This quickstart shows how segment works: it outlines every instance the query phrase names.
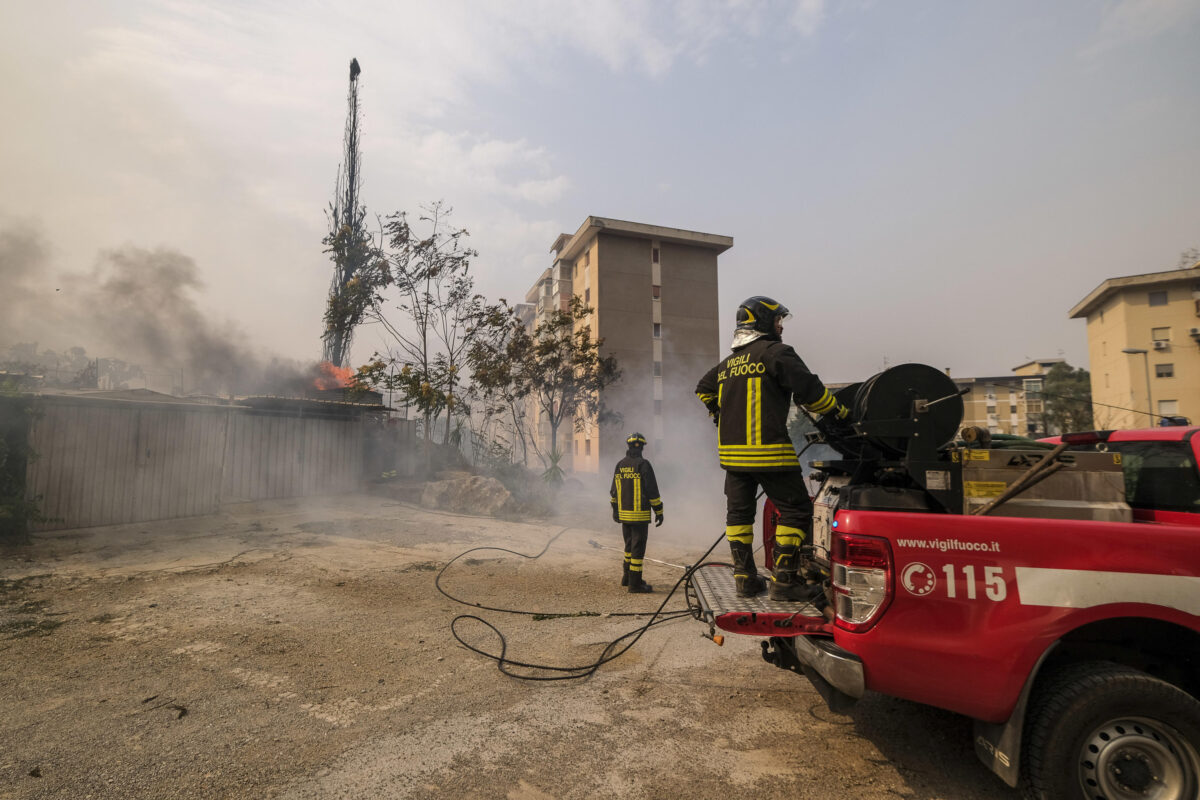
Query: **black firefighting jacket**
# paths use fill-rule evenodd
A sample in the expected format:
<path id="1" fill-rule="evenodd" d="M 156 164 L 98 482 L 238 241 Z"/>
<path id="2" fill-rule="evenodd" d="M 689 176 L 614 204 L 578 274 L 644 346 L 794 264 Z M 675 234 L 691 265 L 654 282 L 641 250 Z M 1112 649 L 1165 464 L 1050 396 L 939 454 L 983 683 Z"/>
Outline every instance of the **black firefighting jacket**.
<path id="1" fill-rule="evenodd" d="M 839 405 L 817 376 L 811 373 L 792 347 L 771 336 L 765 336 L 734 350 L 732 354 L 708 372 L 697 385 L 696 394 L 718 421 L 718 447 L 720 464 L 726 470 L 742 472 L 797 470 L 801 467 L 787 430 L 787 419 L 792 399 L 813 413 L 822 414 L 838 409 Z"/>
<path id="2" fill-rule="evenodd" d="M 611 502 L 617 510 L 619 520 L 623 523 L 648 523 L 651 518 L 651 509 L 660 514 L 664 511 L 652 464 L 631 448 L 625 457 L 617 463 L 610 493 Z"/>

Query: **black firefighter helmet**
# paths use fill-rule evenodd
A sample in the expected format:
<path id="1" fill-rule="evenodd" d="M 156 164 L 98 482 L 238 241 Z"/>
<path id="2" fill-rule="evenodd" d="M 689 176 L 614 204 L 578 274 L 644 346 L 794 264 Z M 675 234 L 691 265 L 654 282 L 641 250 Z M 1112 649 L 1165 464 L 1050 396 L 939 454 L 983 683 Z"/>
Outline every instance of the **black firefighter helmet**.
<path id="1" fill-rule="evenodd" d="M 645 446 L 647 441 L 645 437 L 640 432 L 634 432 L 627 437 L 626 442 L 629 447 L 636 448 L 641 448 Z"/>
<path id="2" fill-rule="evenodd" d="M 737 309 L 736 328 L 740 330 L 751 330 L 766 334 L 774 334 L 776 319 L 785 319 L 790 316 L 789 310 L 782 304 L 768 297 L 762 296 L 755 296 L 743 301 Z"/>

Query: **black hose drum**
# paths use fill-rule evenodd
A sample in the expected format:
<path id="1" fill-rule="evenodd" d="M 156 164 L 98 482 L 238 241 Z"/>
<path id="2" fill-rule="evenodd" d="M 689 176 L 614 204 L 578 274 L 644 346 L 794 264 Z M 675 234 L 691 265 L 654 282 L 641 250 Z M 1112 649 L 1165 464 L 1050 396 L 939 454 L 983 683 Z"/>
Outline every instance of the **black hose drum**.
<path id="1" fill-rule="evenodd" d="M 854 459 L 867 458 L 901 459 L 913 457 L 928 458 L 954 438 L 961 424 L 964 406 L 960 390 L 950 377 L 938 369 L 927 365 L 912 363 L 894 366 L 860 383 L 851 384 L 835 392 L 836 399 L 850 409 L 850 420 L 858 436 L 847 436 L 819 420 L 818 425 L 829 444 L 846 458 Z"/>
<path id="2" fill-rule="evenodd" d="M 855 394 L 852 416 L 868 442 L 887 455 L 900 458 L 910 454 L 912 447 L 932 453 L 952 440 L 960 427 L 964 411 L 964 404 L 958 387 L 950 377 L 940 370 L 924 364 L 911 363 L 898 365 L 881 372 L 862 383 Z"/>

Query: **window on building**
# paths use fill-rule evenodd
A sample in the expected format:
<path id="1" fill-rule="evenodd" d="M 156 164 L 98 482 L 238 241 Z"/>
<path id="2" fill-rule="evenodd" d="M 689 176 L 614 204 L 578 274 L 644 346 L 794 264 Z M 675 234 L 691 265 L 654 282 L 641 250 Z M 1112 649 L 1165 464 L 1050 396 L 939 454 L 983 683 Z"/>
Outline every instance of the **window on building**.
<path id="1" fill-rule="evenodd" d="M 1042 400 L 1039 394 L 1043 387 L 1043 381 L 1039 378 L 1033 379 L 1025 379 L 1023 383 L 1026 399 L 1026 410 L 1028 414 L 1040 414 L 1042 411 Z"/>
<path id="2" fill-rule="evenodd" d="M 661 286 L 657 285 L 652 285 L 652 297 L 655 299 L 661 299 Z"/>
<path id="3" fill-rule="evenodd" d="M 656 360 L 653 364 L 653 375 L 656 377 L 662 377 L 662 362 Z"/>
<path id="4" fill-rule="evenodd" d="M 1158 400 L 1158 411 L 1159 415 L 1164 416 L 1178 415 L 1178 400 Z"/>
<path id="5" fill-rule="evenodd" d="M 579 440 L 577 439 L 575 440 L 574 441 L 574 454 L 578 456 L 579 450 Z"/>
<path id="6" fill-rule="evenodd" d="M 660 259 L 659 254 L 659 248 L 655 247 L 656 248 L 652 248 L 652 263 L 659 263 Z"/>
<path id="7" fill-rule="evenodd" d="M 1017 410 L 1017 405 L 1013 404 L 1011 405 L 1010 406 L 1010 414 L 1016 414 L 1018 409 Z"/>
<path id="8" fill-rule="evenodd" d="M 583 255 L 583 263 L 586 268 L 590 263 L 590 251 L 585 251 Z"/>
<path id="9" fill-rule="evenodd" d="M 661 323 L 653 323 L 653 338 L 657 339 L 661 338 Z"/>
<path id="10" fill-rule="evenodd" d="M 1151 339 L 1154 341 L 1168 341 L 1170 338 L 1170 327 L 1158 327 L 1152 328 L 1151 335 Z"/>
<path id="11" fill-rule="evenodd" d="M 1168 378 L 1174 376 L 1173 364 L 1155 364 L 1155 375 L 1159 378 Z"/>
<path id="12" fill-rule="evenodd" d="M 591 441 L 592 440 L 588 439 L 584 441 L 585 447 L 585 455 L 590 456 L 591 454 Z"/>
<path id="13" fill-rule="evenodd" d="M 1163 306 L 1168 304 L 1168 297 L 1167 293 L 1164 289 L 1163 291 L 1152 291 L 1148 293 L 1148 304 L 1151 306 Z"/>
<path id="14" fill-rule="evenodd" d="M 585 304 L 590 304 L 590 287 L 586 287 L 584 291 L 584 300 Z"/>

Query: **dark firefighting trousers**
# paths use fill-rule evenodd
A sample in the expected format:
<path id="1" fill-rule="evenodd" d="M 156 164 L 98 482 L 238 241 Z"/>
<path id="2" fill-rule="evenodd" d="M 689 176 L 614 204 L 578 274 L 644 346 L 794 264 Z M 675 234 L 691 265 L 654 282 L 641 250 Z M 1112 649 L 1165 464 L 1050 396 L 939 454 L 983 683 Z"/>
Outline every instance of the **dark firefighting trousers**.
<path id="1" fill-rule="evenodd" d="M 801 470 L 750 472 L 739 472 L 726 470 L 725 493 L 727 500 L 726 536 L 729 541 L 752 544 L 758 486 L 762 486 L 766 495 L 776 507 L 780 515 L 775 535 L 778 545 L 799 547 L 807 537 L 811 529 L 813 507 Z"/>
<path id="2" fill-rule="evenodd" d="M 624 542 L 624 552 L 625 566 L 631 574 L 635 573 L 640 581 L 643 569 L 643 561 L 647 544 L 649 523 L 622 523 L 622 531 Z"/>

